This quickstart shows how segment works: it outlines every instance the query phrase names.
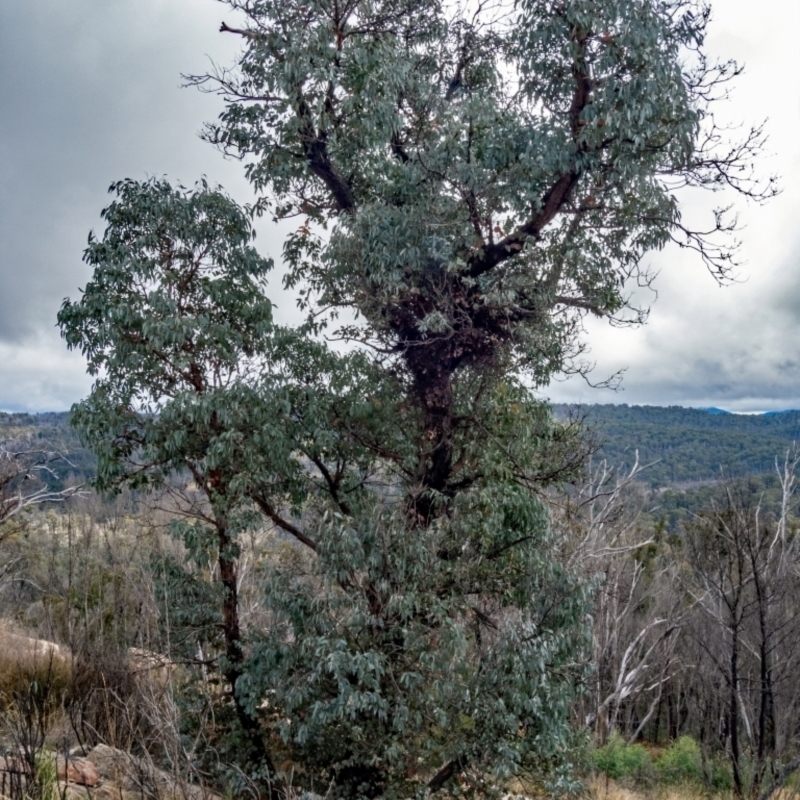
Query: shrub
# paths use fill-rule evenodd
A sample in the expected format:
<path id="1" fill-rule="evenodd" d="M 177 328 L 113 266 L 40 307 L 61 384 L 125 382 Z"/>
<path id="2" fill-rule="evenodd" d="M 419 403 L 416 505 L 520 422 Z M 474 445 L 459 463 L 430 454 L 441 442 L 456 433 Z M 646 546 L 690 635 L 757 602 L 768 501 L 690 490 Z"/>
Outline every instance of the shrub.
<path id="1" fill-rule="evenodd" d="M 666 783 L 699 783 L 703 781 L 703 768 L 700 748 L 696 741 L 688 736 L 684 736 L 672 742 L 656 763 L 656 769 L 659 779 Z"/>
<path id="2" fill-rule="evenodd" d="M 646 749 L 639 744 L 629 745 L 619 736 L 615 734 L 606 745 L 595 750 L 591 756 L 592 762 L 596 768 L 610 777 L 616 779 L 628 777 L 645 777 L 652 769 L 652 762 Z"/>
<path id="3" fill-rule="evenodd" d="M 708 762 L 707 769 L 706 780 L 711 790 L 718 793 L 727 792 L 733 790 L 733 778 L 732 769 L 729 761 L 725 757 L 719 756 Z"/>

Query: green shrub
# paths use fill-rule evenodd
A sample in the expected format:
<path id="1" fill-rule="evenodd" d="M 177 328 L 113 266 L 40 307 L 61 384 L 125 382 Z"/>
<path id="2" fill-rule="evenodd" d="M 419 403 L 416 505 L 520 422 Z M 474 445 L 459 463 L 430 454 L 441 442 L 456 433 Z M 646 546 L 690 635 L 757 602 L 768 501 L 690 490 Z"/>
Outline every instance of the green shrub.
<path id="1" fill-rule="evenodd" d="M 706 779 L 710 784 L 711 790 L 719 793 L 732 791 L 733 787 L 733 777 L 731 765 L 728 759 L 722 756 L 718 756 L 708 763 L 710 774 Z"/>
<path id="2" fill-rule="evenodd" d="M 688 736 L 684 736 L 670 744 L 670 745 L 657 761 L 656 766 L 657 775 L 661 781 L 672 784 L 679 783 L 701 783 L 704 778 L 701 752 L 699 746 L 695 740 Z"/>
<path id="3" fill-rule="evenodd" d="M 591 755 L 592 762 L 596 768 L 610 777 L 616 779 L 628 777 L 646 777 L 652 770 L 652 763 L 649 754 L 645 748 L 639 744 L 629 745 L 619 736 L 615 734 L 606 745 L 595 750 Z"/>

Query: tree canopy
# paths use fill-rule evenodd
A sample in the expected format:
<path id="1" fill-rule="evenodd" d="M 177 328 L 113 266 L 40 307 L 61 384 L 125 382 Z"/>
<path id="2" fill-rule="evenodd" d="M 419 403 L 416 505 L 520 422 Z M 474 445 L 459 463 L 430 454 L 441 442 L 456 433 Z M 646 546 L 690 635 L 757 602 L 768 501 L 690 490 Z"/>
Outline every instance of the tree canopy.
<path id="1" fill-rule="evenodd" d="M 509 777 L 524 771 L 552 777 L 569 760 L 569 709 L 585 669 L 587 588 L 558 563 L 544 497 L 547 486 L 576 477 L 584 454 L 576 429 L 555 423 L 529 390 L 568 368 L 580 345 L 575 335 L 586 312 L 629 321 L 626 285 L 648 277 L 641 258 L 672 240 L 696 249 L 720 278 L 731 259 L 722 215 L 706 233 L 683 222 L 676 193 L 680 187 L 729 187 L 758 198 L 770 194 L 746 169 L 762 138 L 758 128 L 726 150 L 709 109 L 736 66 L 708 64 L 702 52 L 708 9 L 684 0 L 544 0 L 463 7 L 424 0 L 227 0 L 244 21 L 221 29 L 243 39 L 236 66 L 193 81 L 225 97 L 225 110 L 205 135 L 241 158 L 260 199 L 252 211 L 302 219 L 284 245 L 285 282 L 297 290 L 307 319 L 293 329 L 273 324 L 265 280 L 271 266 L 253 249 L 251 220 L 222 191 L 202 183 L 189 190 L 158 180 L 114 183 L 103 238 L 91 238 L 85 257 L 95 272 L 80 301 L 65 301 L 58 318 L 68 345 L 82 349 L 97 380 L 89 398 L 75 408 L 75 422 L 99 455 L 98 485 L 177 485 L 185 521 L 175 527 L 195 564 L 217 563 L 223 635 L 217 661 L 243 742 L 237 767 L 268 796 L 284 797 L 287 785 L 277 757 L 287 757 L 301 786 L 343 797 L 408 797 L 426 792 L 501 792 Z M 236 604 L 237 539 L 249 527 L 269 522 L 293 544 L 264 557 L 263 625 L 244 628 Z M 325 337 L 362 345 L 341 354 Z"/>

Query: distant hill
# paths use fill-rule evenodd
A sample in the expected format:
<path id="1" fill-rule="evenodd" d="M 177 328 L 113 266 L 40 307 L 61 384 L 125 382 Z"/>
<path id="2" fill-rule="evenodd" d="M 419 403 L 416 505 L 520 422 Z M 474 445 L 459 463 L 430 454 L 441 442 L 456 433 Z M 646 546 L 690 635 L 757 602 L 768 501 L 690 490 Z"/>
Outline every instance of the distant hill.
<path id="1" fill-rule="evenodd" d="M 58 453 L 63 457 L 51 461 L 49 465 L 53 471 L 52 475 L 40 474 L 51 490 L 65 489 L 65 481 L 83 483 L 95 474 L 95 457 L 81 443 L 77 435 L 70 425 L 68 413 L 45 412 L 37 414 L 0 412 L 0 441 L 11 449 L 40 450 Z"/>
<path id="2" fill-rule="evenodd" d="M 638 448 L 640 463 L 658 462 L 641 475 L 653 488 L 684 487 L 719 480 L 721 467 L 730 476 L 763 475 L 773 472 L 776 456 L 781 459 L 793 442 L 800 442 L 800 411 L 789 411 L 758 415 L 736 415 L 717 409 L 695 409 L 679 407 L 608 405 L 579 406 L 557 404 L 552 407 L 558 418 L 581 417 L 602 444 L 601 456 L 617 467 L 631 466 Z M 0 441 L 25 440 L 33 447 L 62 452 L 70 461 L 53 464 L 56 474 L 51 482 L 53 489 L 69 476 L 84 481 L 94 474 L 94 456 L 83 447 L 69 424 L 69 413 L 16 414 L 0 413 Z"/>
<path id="3" fill-rule="evenodd" d="M 716 408 L 702 409 L 671 407 L 612 405 L 554 405 L 554 413 L 559 417 L 576 416 L 584 419 L 602 444 L 601 454 L 615 466 L 632 465 L 638 448 L 640 463 L 658 462 L 641 476 L 654 487 L 660 487 L 709 482 L 719 478 L 721 468 L 730 476 L 758 475 L 773 472 L 776 458 L 782 459 L 787 449 L 795 442 L 800 443 L 800 411 L 789 411 L 758 415 L 741 415 L 729 413 Z"/>

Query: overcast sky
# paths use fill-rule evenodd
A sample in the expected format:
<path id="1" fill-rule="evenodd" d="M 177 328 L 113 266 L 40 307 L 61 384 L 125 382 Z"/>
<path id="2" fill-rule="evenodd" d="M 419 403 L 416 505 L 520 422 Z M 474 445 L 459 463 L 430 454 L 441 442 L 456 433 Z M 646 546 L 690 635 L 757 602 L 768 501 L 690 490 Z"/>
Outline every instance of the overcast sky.
<path id="1" fill-rule="evenodd" d="M 162 175 L 191 184 L 201 175 L 221 184 L 241 203 L 252 198 L 239 163 L 228 161 L 196 136 L 204 121 L 214 118 L 221 107 L 218 99 L 181 86 L 181 73 L 203 72 L 210 62 L 231 63 L 238 43 L 217 31 L 227 8 L 210 0 L 30 0 L 0 3 L 0 410 L 65 410 L 91 388 L 80 355 L 66 351 L 54 323 L 62 298 L 76 297 L 90 275 L 80 259 L 90 228 L 101 229 L 99 212 L 107 202 L 106 188 L 114 179 Z M 595 381 L 625 368 L 621 392 L 590 389 L 579 378 L 553 384 L 549 393 L 554 401 L 623 402 L 631 404 L 717 406 L 740 412 L 800 408 L 800 87 L 800 48 L 797 44 L 800 10 L 799 0 L 716 0 L 709 47 L 713 53 L 743 61 L 747 68 L 724 112 L 726 120 L 745 123 L 768 119 L 770 157 L 763 160 L 761 171 L 779 173 L 784 194 L 764 207 L 741 205 L 743 265 L 736 285 L 720 289 L 698 261 L 684 252 L 664 251 L 650 261 L 660 272 L 649 324 L 641 329 L 614 330 L 598 320 L 587 325 Z M 259 227 L 258 245 L 267 255 L 280 255 L 280 233 L 266 222 Z M 292 318 L 292 303 L 286 297 L 279 301 L 279 317 Z"/>

